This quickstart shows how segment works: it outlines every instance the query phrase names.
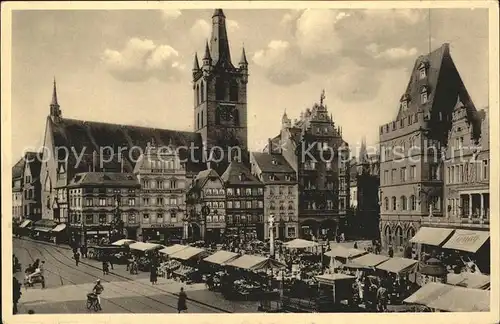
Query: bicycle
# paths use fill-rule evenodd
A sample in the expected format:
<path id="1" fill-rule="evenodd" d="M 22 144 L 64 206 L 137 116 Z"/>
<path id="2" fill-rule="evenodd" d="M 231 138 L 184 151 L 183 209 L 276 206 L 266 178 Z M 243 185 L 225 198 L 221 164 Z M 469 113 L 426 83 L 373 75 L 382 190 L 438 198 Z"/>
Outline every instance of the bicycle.
<path id="1" fill-rule="evenodd" d="M 90 310 L 92 309 L 97 312 L 98 311 L 100 310 L 100 306 L 98 302 L 97 295 L 94 293 L 91 293 L 87 294 L 87 299 L 86 306 L 88 310 Z"/>

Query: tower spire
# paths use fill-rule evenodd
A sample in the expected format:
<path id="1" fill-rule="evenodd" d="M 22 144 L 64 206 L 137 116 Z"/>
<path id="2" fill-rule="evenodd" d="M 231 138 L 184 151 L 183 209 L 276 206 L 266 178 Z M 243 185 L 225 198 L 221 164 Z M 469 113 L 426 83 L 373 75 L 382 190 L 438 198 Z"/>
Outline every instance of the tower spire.
<path id="1" fill-rule="evenodd" d="M 245 49 L 243 44 L 242 51 L 242 52 L 239 64 L 240 66 L 244 65 L 247 66 L 248 64 L 247 57 L 246 59 L 246 54 Z"/>
<path id="2" fill-rule="evenodd" d="M 60 107 L 58 103 L 57 95 L 57 91 L 56 80 L 54 76 L 53 85 L 53 89 L 52 98 L 50 106 L 50 115 L 54 121 L 59 118 L 61 117 L 61 112 Z"/>
<path id="3" fill-rule="evenodd" d="M 205 53 L 203 59 L 204 63 L 206 61 L 211 61 L 212 59 L 209 46 L 208 41 L 207 39 L 205 49 Z"/>
<path id="4" fill-rule="evenodd" d="M 195 51 L 194 61 L 193 68 L 193 72 L 200 70 L 199 62 L 198 59 L 197 54 Z"/>
<path id="5" fill-rule="evenodd" d="M 51 106 L 59 106 L 58 103 L 57 97 L 57 93 L 56 80 L 54 76 L 53 83 L 53 92 L 52 97 Z"/>
<path id="6" fill-rule="evenodd" d="M 228 67 L 232 67 L 230 51 L 229 44 L 226 27 L 226 18 L 222 10 L 223 9 L 215 9 L 214 13 L 212 17 L 212 31 L 210 43 L 211 55 L 214 64 L 221 65 Z"/>

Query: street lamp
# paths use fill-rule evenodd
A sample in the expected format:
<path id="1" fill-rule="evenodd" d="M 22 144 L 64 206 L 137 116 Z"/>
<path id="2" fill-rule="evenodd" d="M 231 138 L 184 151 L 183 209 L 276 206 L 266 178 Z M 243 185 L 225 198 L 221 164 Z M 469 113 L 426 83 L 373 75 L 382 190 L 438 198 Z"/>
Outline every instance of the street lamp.
<path id="1" fill-rule="evenodd" d="M 269 226 L 270 248 L 270 254 L 271 258 L 274 258 L 274 226 L 275 218 L 274 214 L 270 214 L 268 221 L 269 222 Z"/>

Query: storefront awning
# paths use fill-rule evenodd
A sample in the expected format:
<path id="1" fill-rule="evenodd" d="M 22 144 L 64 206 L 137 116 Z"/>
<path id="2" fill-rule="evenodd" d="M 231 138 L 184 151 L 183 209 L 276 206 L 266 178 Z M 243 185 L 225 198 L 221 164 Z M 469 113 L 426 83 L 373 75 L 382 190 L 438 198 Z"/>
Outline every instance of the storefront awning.
<path id="1" fill-rule="evenodd" d="M 416 269 L 418 262 L 417 260 L 410 259 L 398 257 L 393 257 L 375 267 L 378 269 L 397 274 L 407 273 L 411 272 Z"/>
<path id="2" fill-rule="evenodd" d="M 331 274 L 326 274 L 320 275 L 315 277 L 318 282 L 322 284 L 333 285 L 336 281 L 349 279 L 353 280 L 357 278 L 356 277 L 340 273 L 333 273 Z"/>
<path id="3" fill-rule="evenodd" d="M 129 245 L 136 242 L 135 240 L 127 239 L 121 239 L 117 241 L 112 243 L 112 245 L 116 246 L 120 246 Z"/>
<path id="4" fill-rule="evenodd" d="M 155 249 L 161 247 L 161 245 L 160 244 L 156 244 L 143 242 L 136 242 L 129 245 L 129 248 L 133 250 L 144 251 L 142 252 L 147 251 Z"/>
<path id="5" fill-rule="evenodd" d="M 47 233 L 51 231 L 51 228 L 43 227 L 36 227 L 32 230 L 42 232 L 47 232 Z"/>
<path id="6" fill-rule="evenodd" d="M 293 240 L 292 240 L 283 244 L 286 248 L 293 249 L 299 249 L 310 248 L 319 246 L 319 244 L 315 242 L 302 239 L 295 239 Z"/>
<path id="7" fill-rule="evenodd" d="M 339 245 L 335 245 L 333 246 L 332 246 L 331 250 L 325 253 L 324 255 L 331 257 L 337 258 L 354 258 L 368 253 L 367 251 L 351 248 L 347 248 Z"/>
<path id="8" fill-rule="evenodd" d="M 220 250 L 211 255 L 204 259 L 204 261 L 211 263 L 220 265 L 231 262 L 232 261 L 236 259 L 239 255 L 236 253 L 228 251 L 222 250 Z"/>
<path id="9" fill-rule="evenodd" d="M 24 228 L 28 226 L 31 222 L 31 220 L 24 220 L 19 226 L 19 228 Z"/>
<path id="10" fill-rule="evenodd" d="M 490 291 L 484 290 L 467 288 L 455 286 L 451 286 L 453 287 L 450 291 L 446 292 L 435 299 L 426 304 L 426 306 L 443 311 L 454 312 L 485 312 L 490 310 Z"/>
<path id="11" fill-rule="evenodd" d="M 435 282 L 430 282 L 423 286 L 413 294 L 404 300 L 404 303 L 413 304 L 426 305 L 441 295 L 452 290 L 454 286 Z"/>
<path id="12" fill-rule="evenodd" d="M 254 267 L 267 260 L 267 258 L 261 256 L 249 255 L 242 255 L 242 256 L 226 264 L 230 266 L 243 269 L 251 269 Z"/>
<path id="13" fill-rule="evenodd" d="M 366 267 L 374 267 L 388 260 L 390 258 L 387 256 L 370 253 L 367 254 L 363 255 L 353 259 L 351 263 Z"/>
<path id="14" fill-rule="evenodd" d="M 174 245 L 166 247 L 160 250 L 159 249 L 159 253 L 165 254 L 167 255 L 171 255 L 178 252 L 179 251 L 188 248 L 188 246 L 179 244 L 174 244 Z"/>
<path id="15" fill-rule="evenodd" d="M 414 237 L 410 239 L 410 242 L 435 246 L 440 246 L 444 241 L 450 237 L 454 230 L 454 229 L 445 228 L 441 228 L 421 227 L 417 233 Z"/>
<path id="16" fill-rule="evenodd" d="M 484 243 L 488 240 L 490 235 L 488 231 L 457 230 L 456 229 L 452 237 L 443 245 L 443 248 L 463 251 L 470 252 L 474 253 L 478 251 Z"/>
<path id="17" fill-rule="evenodd" d="M 57 225 L 53 230 L 52 228 L 52 232 L 59 232 L 63 231 L 66 227 L 66 224 L 61 224 Z"/>
<path id="18" fill-rule="evenodd" d="M 485 290 L 489 288 L 491 280 L 489 275 L 487 275 L 476 273 L 470 273 L 464 272 L 459 274 L 451 273 L 447 274 L 447 283 L 451 285 L 459 286 L 468 288 L 481 289 Z"/>
<path id="19" fill-rule="evenodd" d="M 205 252 L 206 250 L 201 248 L 191 247 L 187 247 L 187 248 L 180 250 L 174 254 L 170 255 L 171 258 L 183 260 L 187 260 L 194 257 L 199 255 Z"/>

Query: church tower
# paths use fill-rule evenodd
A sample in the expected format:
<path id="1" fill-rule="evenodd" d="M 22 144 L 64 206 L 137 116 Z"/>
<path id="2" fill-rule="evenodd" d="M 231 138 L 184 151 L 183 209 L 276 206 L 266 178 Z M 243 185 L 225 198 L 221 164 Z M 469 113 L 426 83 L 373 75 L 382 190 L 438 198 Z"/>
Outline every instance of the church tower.
<path id="1" fill-rule="evenodd" d="M 54 77 L 53 86 L 53 91 L 52 98 L 50 106 L 50 113 L 49 115 L 54 122 L 60 121 L 58 120 L 62 117 L 62 113 L 60 107 L 58 103 L 57 94 L 56 81 Z"/>
<path id="2" fill-rule="evenodd" d="M 247 98 L 248 64 L 244 47 L 242 51 L 241 58 L 236 68 L 232 62 L 226 27 L 226 17 L 221 9 L 215 9 L 212 18 L 212 32 L 210 42 L 206 42 L 201 66 L 196 53 L 194 58 L 193 71 L 194 113 L 194 131 L 201 134 L 207 158 L 211 153 L 216 155 L 218 159 L 223 149 L 224 155 L 224 161 L 232 160 L 227 153 L 230 148 L 238 147 L 244 152 L 248 150 L 247 139 Z M 218 146 L 222 149 L 213 149 Z"/>

